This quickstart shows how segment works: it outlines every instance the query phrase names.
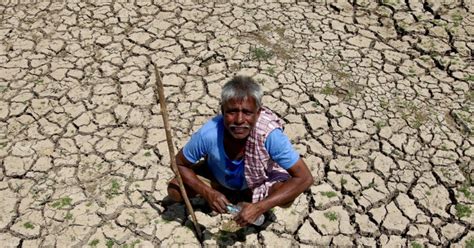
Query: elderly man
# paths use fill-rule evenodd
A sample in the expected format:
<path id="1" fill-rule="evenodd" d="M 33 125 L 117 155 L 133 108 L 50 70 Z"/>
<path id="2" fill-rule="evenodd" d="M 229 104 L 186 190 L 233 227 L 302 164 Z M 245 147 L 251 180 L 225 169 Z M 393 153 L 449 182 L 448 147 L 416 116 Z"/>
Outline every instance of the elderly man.
<path id="1" fill-rule="evenodd" d="M 208 121 L 195 133 L 184 147 L 176 154 L 176 161 L 188 194 L 191 196 L 202 195 L 213 210 L 222 213 L 226 212 L 226 206 L 231 203 L 241 202 L 242 210 L 234 219 L 239 225 L 244 226 L 250 224 L 259 216 L 275 206 L 285 207 L 291 205 L 295 198 L 308 188 L 313 182 L 313 178 L 307 166 L 292 146 L 288 138 L 283 132 L 282 121 L 271 111 L 262 105 L 261 101 L 263 93 L 259 85 L 250 77 L 237 76 L 223 86 L 221 97 L 221 114 Z M 183 201 L 175 178 L 168 184 L 168 193 L 170 198 L 175 201 Z"/>

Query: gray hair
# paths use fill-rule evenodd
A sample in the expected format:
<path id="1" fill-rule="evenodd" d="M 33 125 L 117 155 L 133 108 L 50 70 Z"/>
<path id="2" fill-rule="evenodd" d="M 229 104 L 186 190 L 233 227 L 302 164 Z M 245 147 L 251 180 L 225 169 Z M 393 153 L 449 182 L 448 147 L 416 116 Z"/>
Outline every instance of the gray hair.
<path id="1" fill-rule="evenodd" d="M 231 99 L 245 99 L 248 97 L 252 97 L 255 101 L 258 110 L 262 105 L 262 100 L 263 92 L 261 88 L 251 77 L 243 76 L 236 76 L 233 78 L 223 86 L 221 94 L 221 106 Z"/>

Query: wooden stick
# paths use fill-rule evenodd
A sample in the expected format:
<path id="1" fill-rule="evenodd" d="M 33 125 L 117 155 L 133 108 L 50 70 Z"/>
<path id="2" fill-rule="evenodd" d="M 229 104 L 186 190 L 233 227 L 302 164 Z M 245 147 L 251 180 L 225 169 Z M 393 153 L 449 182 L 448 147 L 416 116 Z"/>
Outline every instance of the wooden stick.
<path id="1" fill-rule="evenodd" d="M 160 103 L 162 116 L 164 124 L 167 141 L 170 157 L 171 167 L 178 181 L 180 190 L 186 206 L 189 213 L 191 214 L 195 230 L 199 241 L 202 241 L 202 234 L 193 209 L 186 192 L 179 170 L 176 163 L 174 150 L 174 146 L 172 140 L 171 128 L 170 128 L 167 108 L 166 101 L 164 94 L 164 89 L 160 73 L 156 65 L 153 63 L 155 70 L 156 78 L 156 82 L 158 90 L 158 95 Z"/>

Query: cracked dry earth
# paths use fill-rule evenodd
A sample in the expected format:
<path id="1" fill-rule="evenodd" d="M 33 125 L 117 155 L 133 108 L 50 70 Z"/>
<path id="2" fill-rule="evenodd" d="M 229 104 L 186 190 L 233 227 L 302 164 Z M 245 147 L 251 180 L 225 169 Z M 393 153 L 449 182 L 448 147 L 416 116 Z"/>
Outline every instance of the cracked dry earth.
<path id="1" fill-rule="evenodd" d="M 190 1 L 135 1 L 48 2 L 0 1 L 0 242 L 2 247 L 90 247 L 217 246 L 223 245 L 266 247 L 362 246 L 405 247 L 474 247 L 473 93 L 474 5 L 469 1 L 444 0 L 318 1 L 223 1 L 198 3 Z M 180 148 L 201 124 L 218 112 L 220 87 L 236 73 L 254 76 L 265 90 L 264 104 L 275 110 L 287 122 L 285 131 L 312 170 L 316 183 L 287 209 L 276 208 L 269 212 L 264 226 L 227 231 L 230 215 L 212 215 L 202 199 L 192 199 L 198 220 L 204 230 L 204 242 L 197 241 L 183 204 L 165 204 L 166 182 L 173 177 L 158 99 L 152 62 L 162 70 L 176 149 Z"/>

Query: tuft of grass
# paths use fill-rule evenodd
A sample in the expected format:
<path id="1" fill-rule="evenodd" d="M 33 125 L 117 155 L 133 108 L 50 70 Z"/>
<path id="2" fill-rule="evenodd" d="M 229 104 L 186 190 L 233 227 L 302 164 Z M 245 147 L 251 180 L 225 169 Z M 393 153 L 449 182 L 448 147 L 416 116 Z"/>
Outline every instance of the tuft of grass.
<path id="1" fill-rule="evenodd" d="M 68 197 L 65 197 L 61 198 L 52 204 L 51 207 L 59 209 L 69 206 L 70 206 L 72 202 L 72 198 Z"/>
<path id="2" fill-rule="evenodd" d="M 377 187 L 377 184 L 373 181 L 369 183 L 368 186 L 369 188 L 373 188 Z"/>
<path id="3" fill-rule="evenodd" d="M 471 210 L 470 206 L 462 204 L 457 204 L 455 207 L 456 212 L 456 216 L 460 218 L 466 217 L 470 217 L 472 213 L 472 208 Z"/>
<path id="4" fill-rule="evenodd" d="M 375 123 L 375 128 L 376 126 L 377 130 L 379 130 L 383 127 L 387 125 L 386 124 L 384 121 L 378 121 Z"/>
<path id="5" fill-rule="evenodd" d="M 426 113 L 418 111 L 415 111 L 414 116 L 414 120 L 412 122 L 414 128 L 417 129 L 422 126 L 426 122 L 428 118 Z"/>
<path id="6" fill-rule="evenodd" d="M 273 52 L 265 50 L 264 48 L 258 47 L 256 48 L 251 48 L 250 51 L 252 60 L 253 59 L 261 61 L 262 60 L 267 60 L 273 57 Z"/>
<path id="7" fill-rule="evenodd" d="M 463 193 L 464 196 L 468 199 L 472 201 L 474 201 L 474 192 L 471 192 L 468 186 L 469 185 L 463 185 L 458 191 L 462 193 Z"/>
<path id="8" fill-rule="evenodd" d="M 66 214 L 64 217 L 65 220 L 71 220 L 73 217 L 73 215 L 69 212 L 67 213 Z"/>
<path id="9" fill-rule="evenodd" d="M 114 243 L 114 241 L 110 239 L 109 238 L 106 242 L 106 247 L 111 248 L 113 247 Z"/>
<path id="10" fill-rule="evenodd" d="M 466 81 L 474 81 L 474 74 L 469 74 L 471 75 L 467 75 L 465 78 Z"/>
<path id="11" fill-rule="evenodd" d="M 336 221 L 338 218 L 338 216 L 336 212 L 328 211 L 330 212 L 326 212 L 325 211 L 324 216 L 331 221 Z"/>
<path id="12" fill-rule="evenodd" d="M 23 224 L 23 227 L 27 229 L 34 229 L 34 225 L 30 222 L 27 222 Z"/>
<path id="13" fill-rule="evenodd" d="M 275 73 L 275 67 L 268 67 L 266 70 L 268 74 L 273 76 Z"/>
<path id="14" fill-rule="evenodd" d="M 136 240 L 132 242 L 131 241 L 130 248 L 134 248 L 136 245 L 140 243 L 140 240 Z"/>
<path id="15" fill-rule="evenodd" d="M 383 2 L 382 0 L 383 4 L 390 5 L 396 5 L 400 3 L 400 0 L 383 0 Z"/>
<path id="16" fill-rule="evenodd" d="M 332 191 L 324 191 L 326 192 L 321 192 L 321 195 L 325 196 L 329 198 L 335 197 L 337 196 L 336 192 Z"/>
<path id="17" fill-rule="evenodd" d="M 466 241 L 465 244 L 466 246 L 464 247 L 469 248 L 474 248 L 474 237 L 472 237 Z"/>
<path id="18" fill-rule="evenodd" d="M 474 91 L 472 90 L 470 90 L 467 94 L 466 92 L 465 98 L 466 96 L 467 101 L 472 102 L 474 102 Z"/>
<path id="19" fill-rule="evenodd" d="M 451 17 L 453 21 L 455 27 L 459 26 L 461 23 L 463 19 L 462 15 L 458 13 L 455 13 L 451 15 Z"/>
<path id="20" fill-rule="evenodd" d="M 89 246 L 94 247 L 96 247 L 99 243 L 100 241 L 97 239 L 92 240 L 89 244 Z"/>
<path id="21" fill-rule="evenodd" d="M 382 98 L 380 101 L 380 106 L 385 109 L 389 106 L 389 103 L 387 99 L 386 98 Z"/>
<path id="22" fill-rule="evenodd" d="M 423 248 L 424 246 L 414 241 L 411 243 L 411 247 L 414 248 Z"/>
<path id="23" fill-rule="evenodd" d="M 321 93 L 325 95 L 332 95 L 336 92 L 336 88 L 334 87 L 328 86 L 330 85 L 326 85 L 321 89 Z"/>
<path id="24" fill-rule="evenodd" d="M 112 179 L 110 188 L 106 191 L 106 197 L 109 199 L 113 198 L 114 196 L 119 195 L 120 186 L 119 182 L 115 179 Z"/>

